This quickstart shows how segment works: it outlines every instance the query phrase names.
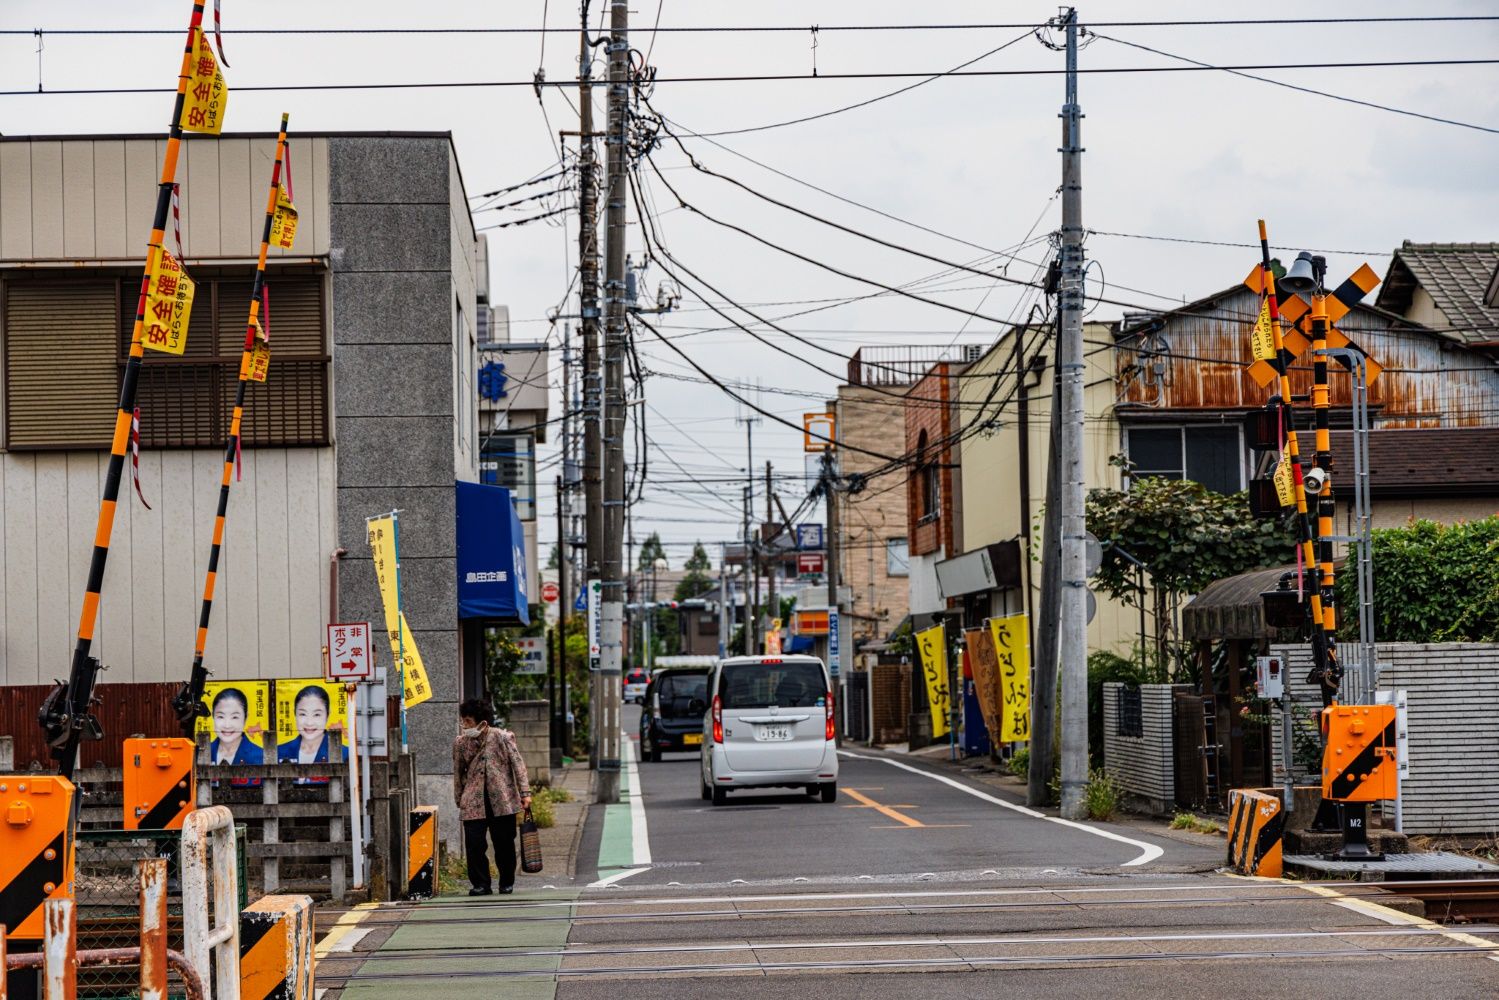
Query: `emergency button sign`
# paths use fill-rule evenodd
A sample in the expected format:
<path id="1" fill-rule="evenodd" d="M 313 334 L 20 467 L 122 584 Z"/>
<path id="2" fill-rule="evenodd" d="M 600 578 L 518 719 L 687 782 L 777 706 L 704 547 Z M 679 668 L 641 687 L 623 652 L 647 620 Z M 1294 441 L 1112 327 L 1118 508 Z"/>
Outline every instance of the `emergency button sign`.
<path id="1" fill-rule="evenodd" d="M 373 657 L 369 622 L 331 624 L 327 626 L 327 656 L 325 662 L 325 679 L 332 683 L 368 680 L 373 677 Z"/>

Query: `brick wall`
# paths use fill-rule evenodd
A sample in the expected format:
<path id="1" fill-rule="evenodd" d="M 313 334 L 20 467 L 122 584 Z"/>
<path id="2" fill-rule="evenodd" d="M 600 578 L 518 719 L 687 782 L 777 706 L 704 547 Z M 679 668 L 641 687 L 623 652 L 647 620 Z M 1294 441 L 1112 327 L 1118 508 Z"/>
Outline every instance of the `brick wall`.
<path id="1" fill-rule="evenodd" d="M 897 663 L 880 663 L 873 666 L 872 682 L 873 714 L 874 720 L 873 743 L 883 744 L 904 742 L 907 738 L 908 717 L 910 712 L 910 665 Z"/>
<path id="2" fill-rule="evenodd" d="M 908 533 L 911 555 L 916 556 L 942 551 L 953 553 L 952 529 L 955 498 L 951 447 L 942 443 L 951 431 L 950 384 L 951 365 L 942 363 L 934 366 L 931 372 L 913 386 L 906 400 L 905 417 L 905 453 L 914 454 L 920 445 L 924 431 L 929 446 L 924 461 L 939 463 L 942 467 L 939 472 L 940 494 L 937 517 L 922 520 L 922 481 L 920 469 L 913 470 L 907 481 L 906 498 Z"/>
<path id="3" fill-rule="evenodd" d="M 882 638 L 908 614 L 908 576 L 891 576 L 887 571 L 886 542 L 908 536 L 905 478 L 908 470 L 902 468 L 869 478 L 866 487 L 859 493 L 839 492 L 841 533 L 839 555 L 841 582 L 851 590 L 850 615 L 844 627 L 852 627 L 854 641 Z M 893 453 L 892 428 L 904 420 L 903 387 L 879 387 L 841 386 L 837 402 L 837 436 L 846 446 L 838 456 L 842 475 L 866 474 L 884 461 L 853 449 L 861 448 L 881 454 Z M 903 440 L 903 434 L 896 433 L 894 441 Z"/>
<path id="4" fill-rule="evenodd" d="M 505 722 L 507 728 L 514 732 L 532 783 L 550 785 L 550 737 L 548 713 L 548 703 L 543 700 L 514 702 L 509 705 Z"/>

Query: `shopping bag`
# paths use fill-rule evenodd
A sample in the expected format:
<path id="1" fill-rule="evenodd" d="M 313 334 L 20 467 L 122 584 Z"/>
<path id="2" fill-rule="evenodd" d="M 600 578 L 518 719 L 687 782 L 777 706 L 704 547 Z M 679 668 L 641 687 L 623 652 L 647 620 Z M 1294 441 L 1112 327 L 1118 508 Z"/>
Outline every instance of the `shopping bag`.
<path id="1" fill-rule="evenodd" d="M 525 811 L 520 827 L 520 850 L 522 871 L 529 874 L 540 873 L 543 869 L 543 861 L 539 837 L 539 830 L 529 806 Z"/>

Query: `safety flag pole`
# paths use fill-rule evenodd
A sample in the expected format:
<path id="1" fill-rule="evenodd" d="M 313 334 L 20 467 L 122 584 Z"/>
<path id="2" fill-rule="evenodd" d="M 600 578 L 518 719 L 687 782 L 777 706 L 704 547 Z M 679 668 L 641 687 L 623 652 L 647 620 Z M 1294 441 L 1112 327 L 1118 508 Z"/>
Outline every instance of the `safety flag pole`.
<path id="1" fill-rule="evenodd" d="M 278 134 L 256 270 L 251 289 L 247 323 L 227 443 L 225 449 L 220 490 L 206 573 L 190 678 L 173 700 L 173 707 L 184 736 L 191 738 L 198 718 L 208 712 L 202 701 L 208 672 L 203 663 L 234 468 L 238 457 L 247 384 L 251 381 L 264 381 L 269 352 L 260 314 L 267 258 L 275 229 L 278 235 L 286 229 L 284 217 L 277 219 L 282 185 L 282 165 L 286 154 L 288 114 L 282 113 Z M 289 238 L 277 243 L 291 244 Z"/>
<path id="2" fill-rule="evenodd" d="M 90 655 L 96 625 L 113 524 L 129 440 L 145 344 L 143 338 L 149 292 L 161 255 L 184 126 L 191 130 L 217 132 L 222 128 L 223 86 L 211 59 L 204 65 L 214 69 L 213 83 L 202 99 L 189 103 L 189 83 L 195 76 L 204 7 L 202 1 L 193 3 L 183 56 L 132 331 L 129 353 L 123 374 L 110 452 L 69 680 L 50 693 L 39 717 L 62 775 L 71 779 L 76 765 L 78 741 L 86 734 L 94 739 L 101 735 L 89 711 L 100 663 Z M 203 113 L 204 101 L 211 102 L 212 115 Z M 194 111 L 194 121 L 184 122 L 185 111 Z"/>

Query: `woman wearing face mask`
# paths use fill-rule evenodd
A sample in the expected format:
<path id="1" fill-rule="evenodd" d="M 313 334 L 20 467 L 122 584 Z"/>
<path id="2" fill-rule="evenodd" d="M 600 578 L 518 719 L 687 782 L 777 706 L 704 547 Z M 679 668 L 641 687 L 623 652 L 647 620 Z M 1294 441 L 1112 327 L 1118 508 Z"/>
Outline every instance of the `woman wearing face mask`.
<path id="1" fill-rule="evenodd" d="M 259 725 L 247 728 L 246 724 L 249 713 L 248 700 L 243 692 L 236 688 L 224 688 L 217 693 L 212 702 L 212 715 L 215 738 L 210 745 L 211 760 L 216 764 L 247 765 L 260 765 L 264 763 L 264 752 L 260 746 L 246 737 L 247 733 L 252 736 L 259 735 Z"/>
<path id="2" fill-rule="evenodd" d="M 512 733 L 493 725 L 493 711 L 486 701 L 471 698 L 460 705 L 461 734 L 454 741 L 454 795 L 463 821 L 468 875 L 472 885 L 469 896 L 488 895 L 492 893 L 486 838 L 493 841 L 499 875 L 499 893 L 512 893 L 515 879 L 517 814 L 531 805 L 527 770 Z"/>
<path id="3" fill-rule="evenodd" d="M 326 763 L 329 759 L 330 739 L 335 739 L 342 745 L 341 737 L 328 731 L 331 703 L 327 691 L 317 685 L 307 685 L 298 692 L 294 701 L 294 711 L 298 736 L 278 746 L 278 763 Z"/>

